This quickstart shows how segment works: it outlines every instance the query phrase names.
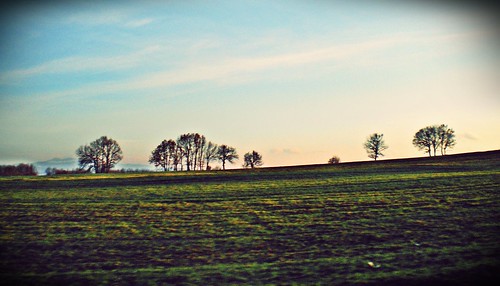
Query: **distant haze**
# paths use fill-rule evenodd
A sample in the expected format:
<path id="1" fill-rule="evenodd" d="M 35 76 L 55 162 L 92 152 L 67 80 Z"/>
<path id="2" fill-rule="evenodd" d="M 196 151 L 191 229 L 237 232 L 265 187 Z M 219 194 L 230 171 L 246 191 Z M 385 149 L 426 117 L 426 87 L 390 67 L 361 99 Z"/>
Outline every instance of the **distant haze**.
<path id="1" fill-rule="evenodd" d="M 74 158 L 56 158 L 44 161 L 34 162 L 32 164 L 36 167 L 38 174 L 44 174 L 47 168 L 53 168 L 67 170 L 73 170 L 78 168 L 78 160 Z M 118 170 L 123 169 L 128 170 L 126 169 L 139 170 L 154 170 L 153 166 L 145 164 L 119 164 L 113 168 Z"/>
<path id="2" fill-rule="evenodd" d="M 78 163 L 77 159 L 73 158 L 65 158 L 61 159 L 59 158 L 55 158 L 53 159 L 44 161 L 36 162 L 33 163 L 39 173 L 44 173 L 47 168 L 55 168 L 59 169 L 72 170 L 78 167 Z"/>
<path id="3" fill-rule="evenodd" d="M 123 164 L 146 165 L 151 151 L 164 139 L 175 139 L 182 133 L 198 132 L 214 143 L 234 146 L 242 159 L 245 152 L 255 150 L 262 154 L 265 166 L 325 163 L 335 154 L 345 161 L 369 160 L 362 145 L 371 133 L 382 133 L 388 148 L 383 159 L 426 155 L 412 146 L 412 137 L 420 128 L 435 124 L 446 124 L 457 132 L 457 145 L 448 154 L 500 149 L 500 51 L 496 16 L 485 7 L 423 1 L 115 1 L 78 1 L 68 4 L 63 1 L 49 1 L 43 4 L 22 4 L 0 8 L 0 164 L 20 162 L 41 162 L 57 158 L 76 158 L 75 149 L 104 135 L 114 138 L 123 149 Z M 241 159 L 232 167 L 241 167 Z"/>

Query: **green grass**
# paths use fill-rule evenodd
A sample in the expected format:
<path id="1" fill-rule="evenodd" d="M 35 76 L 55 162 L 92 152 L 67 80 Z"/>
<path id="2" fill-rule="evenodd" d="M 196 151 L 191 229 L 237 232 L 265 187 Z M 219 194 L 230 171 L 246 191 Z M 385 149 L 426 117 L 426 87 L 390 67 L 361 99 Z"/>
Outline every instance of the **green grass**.
<path id="1" fill-rule="evenodd" d="M 442 157 L 343 164 L 332 166 L 325 165 L 216 172 L 122 174 L 0 178 L 0 280 L 18 284 L 63 284 L 86 285 L 90 284 L 189 285 L 251 284 L 390 285 L 470 285 L 480 281 L 493 282 L 498 279 L 500 218 L 500 151 Z M 370 261 L 381 267 L 370 267 Z"/>

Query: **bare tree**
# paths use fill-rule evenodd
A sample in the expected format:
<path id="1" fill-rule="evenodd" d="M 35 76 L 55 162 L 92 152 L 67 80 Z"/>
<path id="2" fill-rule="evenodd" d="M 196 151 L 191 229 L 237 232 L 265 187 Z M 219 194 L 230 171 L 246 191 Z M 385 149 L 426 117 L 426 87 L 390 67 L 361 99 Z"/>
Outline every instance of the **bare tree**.
<path id="1" fill-rule="evenodd" d="M 446 155 L 446 151 L 448 148 L 452 148 L 455 146 L 456 142 L 455 137 L 454 130 L 450 128 L 448 128 L 448 126 L 444 124 L 443 124 L 438 127 L 439 141 L 439 145 L 441 148 L 441 155 Z"/>
<path id="2" fill-rule="evenodd" d="M 218 145 L 211 142 L 208 142 L 208 143 L 205 148 L 204 152 L 205 154 L 204 159 L 206 163 L 206 170 L 210 170 L 211 169 L 209 164 L 214 161 L 217 160 L 218 149 Z"/>
<path id="3" fill-rule="evenodd" d="M 368 157 L 373 159 L 376 161 L 378 157 L 383 156 L 385 155 L 382 152 L 388 148 L 383 139 L 383 134 L 379 134 L 375 133 L 368 137 L 364 145 L 364 147 L 368 153 Z"/>
<path id="4" fill-rule="evenodd" d="M 192 158 L 192 169 L 195 170 L 197 166 L 200 166 L 200 161 L 203 155 L 203 147 L 206 141 L 205 136 L 204 136 L 197 133 L 193 134 L 189 134 L 192 136 L 193 147 Z M 200 171 L 202 168 L 200 167 Z"/>
<path id="5" fill-rule="evenodd" d="M 184 156 L 182 147 L 177 144 L 172 158 L 173 168 L 174 171 L 178 171 L 180 166 L 181 171 L 182 169 L 182 159 Z"/>
<path id="6" fill-rule="evenodd" d="M 199 170 L 203 170 L 205 151 L 206 151 L 205 147 L 207 143 L 206 140 L 205 136 L 201 135 L 198 144 L 198 157 L 197 162 Z"/>
<path id="7" fill-rule="evenodd" d="M 123 158 L 122 151 L 118 143 L 114 140 L 105 136 L 103 136 L 98 139 L 92 142 L 88 145 L 81 146 L 76 150 L 76 154 L 78 157 L 79 164 L 81 169 L 89 168 L 86 170 L 91 172 L 92 168 L 96 173 L 107 173 Z"/>
<path id="8" fill-rule="evenodd" d="M 203 158 L 205 152 L 204 148 L 206 144 L 206 137 L 197 133 L 187 133 L 179 136 L 177 140 L 177 145 L 180 148 L 182 156 L 181 158 L 185 158 L 185 163 L 187 171 L 194 170 L 198 168 L 201 170 L 204 161 Z M 182 159 L 179 163 L 181 164 Z"/>
<path id="9" fill-rule="evenodd" d="M 177 140 L 177 144 L 180 148 L 182 151 L 182 153 L 186 160 L 186 165 L 187 171 L 190 171 L 191 169 L 193 157 L 194 141 L 194 135 L 193 133 L 190 133 L 186 134 L 181 134 Z"/>
<path id="10" fill-rule="evenodd" d="M 434 151 L 434 156 L 436 156 L 436 151 L 439 145 L 439 127 L 435 125 L 433 126 L 429 126 L 421 129 L 415 134 L 412 142 L 414 146 L 421 150 L 425 150 L 425 152 L 432 156 L 432 151 Z"/>
<path id="11" fill-rule="evenodd" d="M 249 152 L 244 155 L 244 162 L 243 167 L 249 168 L 254 168 L 258 166 L 263 166 L 262 155 L 255 151 L 251 151 L 253 152 Z"/>
<path id="12" fill-rule="evenodd" d="M 156 165 L 154 167 L 161 167 L 164 171 L 168 171 L 173 164 L 173 160 L 175 155 L 176 149 L 176 142 L 172 140 L 163 140 L 160 145 L 159 145 L 153 150 L 148 163 Z"/>
<path id="13" fill-rule="evenodd" d="M 230 163 L 231 163 L 235 162 L 233 161 L 239 159 L 239 157 L 236 152 L 235 148 L 227 146 L 228 145 L 220 145 L 218 149 L 217 156 L 218 154 L 218 159 L 222 162 L 223 170 L 225 170 L 225 165 L 226 161 Z"/>

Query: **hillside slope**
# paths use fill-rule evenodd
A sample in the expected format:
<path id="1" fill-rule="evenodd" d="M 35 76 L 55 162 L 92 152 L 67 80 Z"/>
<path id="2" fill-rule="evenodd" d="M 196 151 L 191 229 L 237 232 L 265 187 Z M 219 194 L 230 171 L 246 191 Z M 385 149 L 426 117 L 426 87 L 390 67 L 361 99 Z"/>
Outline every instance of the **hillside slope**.
<path id="1" fill-rule="evenodd" d="M 340 164 L 216 172 L 120 174 L 0 178 L 0 279 L 8 284 L 24 285 L 29 284 L 45 285 L 64 284 L 80 285 L 101 284 L 127 285 L 131 284 L 206 285 L 242 284 L 253 285 L 271 284 L 376 285 L 475 285 L 495 282 L 499 279 L 500 181 L 499 151 L 441 157 Z"/>

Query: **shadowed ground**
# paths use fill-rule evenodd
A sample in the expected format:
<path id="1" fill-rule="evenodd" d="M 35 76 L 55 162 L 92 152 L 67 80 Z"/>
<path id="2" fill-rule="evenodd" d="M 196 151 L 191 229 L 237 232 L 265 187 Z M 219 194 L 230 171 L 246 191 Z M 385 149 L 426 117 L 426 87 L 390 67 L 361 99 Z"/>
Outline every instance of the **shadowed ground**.
<path id="1" fill-rule="evenodd" d="M 0 240 L 1 246 L 0 279 L 10 283 L 35 284 L 235 284 L 298 284 L 353 285 L 359 284 L 402 285 L 473 285 L 480 281 L 493 282 L 498 278 L 500 215 L 500 151 L 493 151 L 440 157 L 278 168 L 216 172 L 88 175 L 0 178 Z"/>

